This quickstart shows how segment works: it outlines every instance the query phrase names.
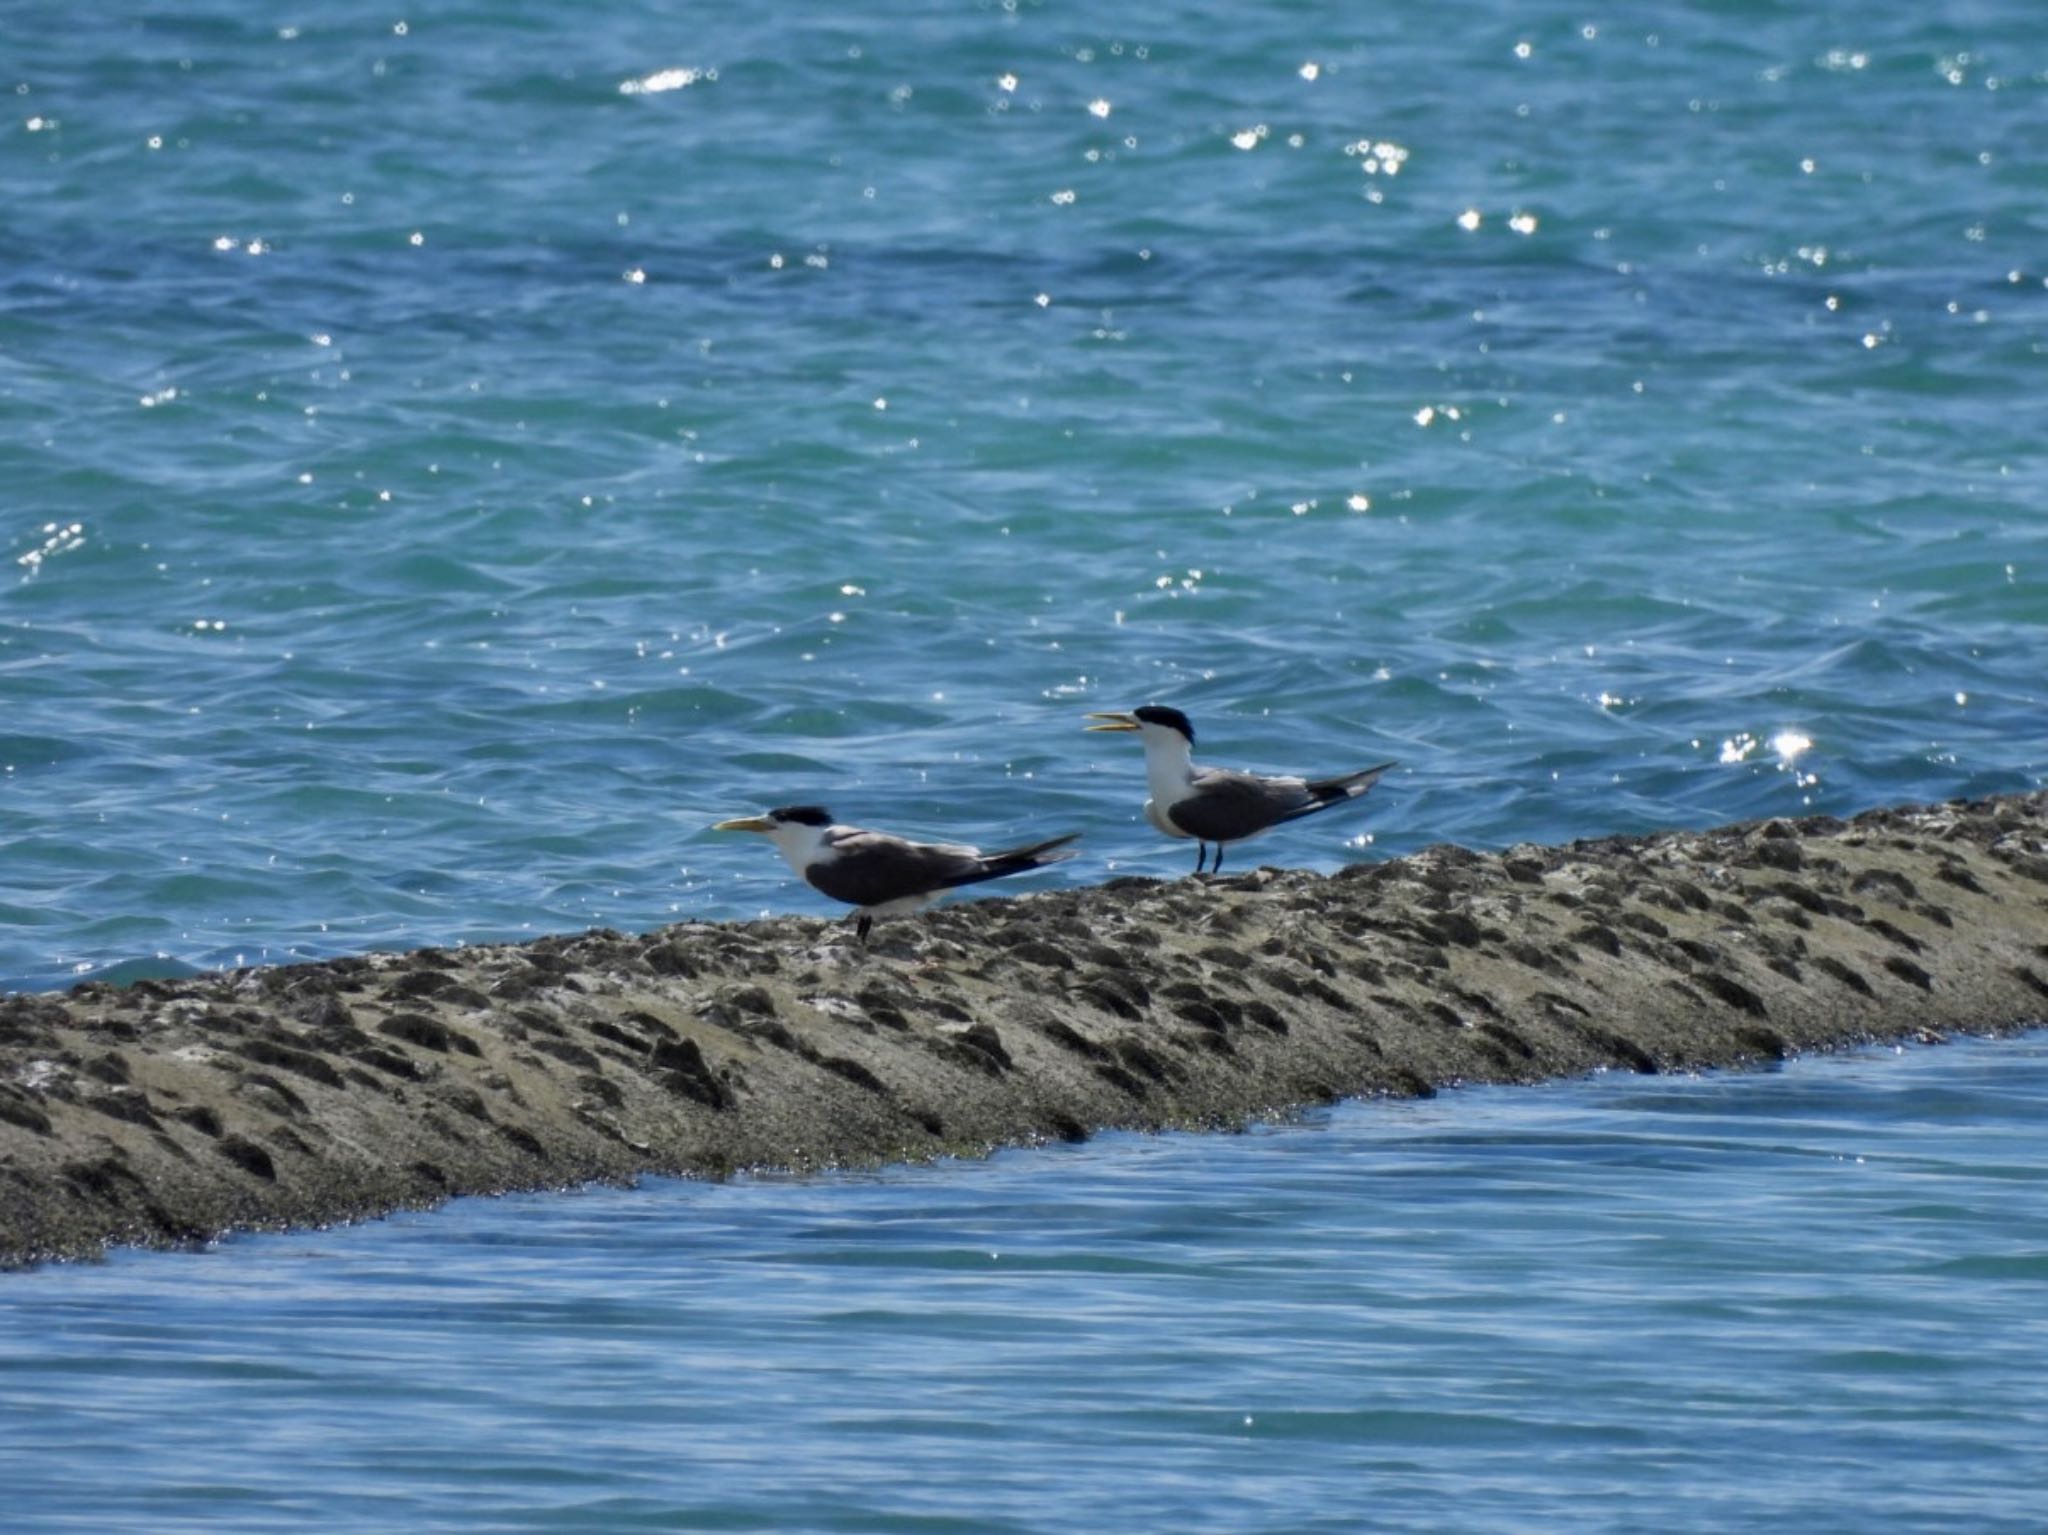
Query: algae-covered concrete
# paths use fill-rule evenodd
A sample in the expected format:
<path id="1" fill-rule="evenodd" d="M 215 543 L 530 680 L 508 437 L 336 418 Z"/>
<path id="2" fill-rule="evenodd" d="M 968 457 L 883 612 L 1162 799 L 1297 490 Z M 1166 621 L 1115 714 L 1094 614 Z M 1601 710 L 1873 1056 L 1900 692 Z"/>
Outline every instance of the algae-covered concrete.
<path id="1" fill-rule="evenodd" d="M 1477 854 L 1449 846 L 1325 876 L 1268 869 L 1220 878 L 1145 880 L 971 903 L 880 926 L 865 952 L 844 924 L 804 919 L 684 924 L 639 937 L 603 931 L 524 944 L 408 953 L 0 999 L 0 1264 L 97 1253 L 110 1243 L 183 1244 L 228 1230 L 339 1221 L 470 1193 L 762 1166 L 806 1168 L 924 1158 L 1112 1127 L 1214 1126 L 1341 1095 L 1426 1093 L 1449 1082 L 1528 1082 L 1606 1067 L 1650 1071 L 1722 1065 L 1877 1039 L 2018 1028 L 2048 1016 L 2048 793 L 1967 803 Z"/>

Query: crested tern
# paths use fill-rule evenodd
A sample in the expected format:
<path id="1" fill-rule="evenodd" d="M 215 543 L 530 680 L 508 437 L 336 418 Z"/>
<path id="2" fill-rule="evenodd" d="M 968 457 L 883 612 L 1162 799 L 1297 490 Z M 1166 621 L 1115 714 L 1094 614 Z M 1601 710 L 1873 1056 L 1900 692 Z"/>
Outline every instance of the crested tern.
<path id="1" fill-rule="evenodd" d="M 988 853 L 968 845 L 918 842 L 834 822 L 828 811 L 813 805 L 775 808 L 758 817 L 744 817 L 717 822 L 713 830 L 754 832 L 768 835 L 800 878 L 824 895 L 858 908 L 857 937 L 865 943 L 874 918 L 916 911 L 950 889 L 1041 868 L 1077 856 L 1063 849 L 1080 835 L 1076 833 Z"/>
<path id="2" fill-rule="evenodd" d="M 1229 769 L 1197 767 L 1191 760 L 1195 731 L 1187 716 L 1177 709 L 1149 704 L 1129 712 L 1094 713 L 1087 717 L 1104 722 L 1086 726 L 1085 730 L 1139 732 L 1145 753 L 1149 797 L 1142 810 L 1148 822 L 1169 837 L 1198 839 L 1197 874 L 1203 871 L 1210 843 L 1216 844 L 1212 872 L 1220 872 L 1224 845 L 1363 796 L 1396 763 L 1388 762 L 1362 771 L 1314 780 L 1291 776 L 1267 777 Z"/>

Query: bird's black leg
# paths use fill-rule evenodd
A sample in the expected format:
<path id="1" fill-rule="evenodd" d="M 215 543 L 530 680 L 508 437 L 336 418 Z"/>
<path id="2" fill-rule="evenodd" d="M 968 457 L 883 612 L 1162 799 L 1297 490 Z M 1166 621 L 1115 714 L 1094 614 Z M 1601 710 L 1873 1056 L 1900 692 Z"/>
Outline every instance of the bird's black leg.
<path id="1" fill-rule="evenodd" d="M 864 946 L 867 942 L 873 921 L 872 916 L 862 913 L 857 919 L 856 930 L 857 941 Z"/>
<path id="2" fill-rule="evenodd" d="M 1198 857 L 1195 872 L 1198 874 L 1204 871 L 1207 855 L 1207 842 L 1198 842 Z"/>
<path id="3" fill-rule="evenodd" d="M 1224 847 L 1220 841 L 1216 847 L 1211 866 L 1211 874 L 1220 873 Z"/>

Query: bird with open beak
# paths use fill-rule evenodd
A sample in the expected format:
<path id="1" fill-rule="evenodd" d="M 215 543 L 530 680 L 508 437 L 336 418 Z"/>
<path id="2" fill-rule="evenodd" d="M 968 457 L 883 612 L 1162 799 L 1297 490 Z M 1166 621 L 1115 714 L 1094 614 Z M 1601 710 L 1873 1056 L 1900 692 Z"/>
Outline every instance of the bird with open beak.
<path id="1" fill-rule="evenodd" d="M 1199 767 L 1191 760 L 1195 731 L 1186 714 L 1175 708 L 1149 705 L 1127 712 L 1092 713 L 1086 731 L 1139 733 L 1144 750 L 1149 796 L 1142 809 L 1147 822 L 1170 837 L 1198 840 L 1197 874 L 1203 871 L 1210 843 L 1216 846 L 1211 872 L 1220 872 L 1224 846 L 1361 797 L 1396 763 L 1390 762 L 1356 772 L 1318 779 L 1287 776 L 1268 777 L 1230 769 Z"/>

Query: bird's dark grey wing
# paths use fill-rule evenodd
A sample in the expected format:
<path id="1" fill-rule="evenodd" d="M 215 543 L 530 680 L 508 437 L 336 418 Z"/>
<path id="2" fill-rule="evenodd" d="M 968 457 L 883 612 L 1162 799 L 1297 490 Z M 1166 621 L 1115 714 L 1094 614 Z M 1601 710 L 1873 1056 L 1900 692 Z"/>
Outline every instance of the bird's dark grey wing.
<path id="1" fill-rule="evenodd" d="M 836 856 L 816 862 L 804 873 L 808 883 L 828 897 L 856 906 L 870 906 L 971 882 L 984 876 L 984 861 L 976 849 L 964 845 L 918 843 L 886 834 L 849 828 L 845 833 L 828 836 L 827 843 Z"/>
<path id="2" fill-rule="evenodd" d="M 1301 778 L 1267 778 L 1239 771 L 1215 768 L 1198 770 L 1191 783 L 1196 793 L 1167 809 L 1166 816 L 1186 834 L 1205 841 L 1226 842 L 1248 837 L 1314 805 L 1317 801 Z"/>

